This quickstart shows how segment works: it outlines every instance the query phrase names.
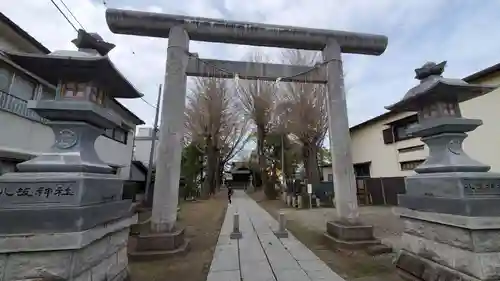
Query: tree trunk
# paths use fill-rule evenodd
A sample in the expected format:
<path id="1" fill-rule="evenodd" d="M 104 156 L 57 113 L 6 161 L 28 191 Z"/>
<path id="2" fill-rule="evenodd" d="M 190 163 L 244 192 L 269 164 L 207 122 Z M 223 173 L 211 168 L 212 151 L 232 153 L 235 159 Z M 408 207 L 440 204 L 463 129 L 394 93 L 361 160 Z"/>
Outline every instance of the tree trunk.
<path id="1" fill-rule="evenodd" d="M 220 191 L 221 186 L 224 182 L 224 170 L 226 163 L 222 161 L 220 161 L 219 164 L 219 183 L 218 187 Z"/>
<path id="2" fill-rule="evenodd" d="M 220 152 L 218 149 L 217 153 L 216 162 L 216 171 L 214 185 L 211 190 L 213 195 L 214 194 L 216 193 L 216 191 L 220 190 L 221 181 L 222 177 L 221 171 L 222 167 L 222 164 L 220 158 Z"/>
<path id="3" fill-rule="evenodd" d="M 266 158 L 264 153 L 265 137 L 265 131 L 263 127 L 264 126 L 257 126 L 257 144 L 258 156 L 259 168 L 261 175 L 262 187 L 266 188 L 268 182 Z"/>
<path id="4" fill-rule="evenodd" d="M 214 147 L 212 139 L 208 136 L 207 141 L 206 151 L 207 155 L 207 161 L 206 165 L 207 167 L 206 172 L 206 176 L 204 181 L 201 195 L 202 199 L 208 199 L 215 184 L 215 178 L 217 171 L 217 155 L 216 148 Z"/>
<path id="5" fill-rule="evenodd" d="M 284 166 L 282 167 L 284 179 L 288 179 L 292 178 L 293 172 L 292 161 L 293 163 L 292 155 L 288 155 L 286 151 L 289 151 L 289 142 L 288 138 L 285 133 L 285 135 L 283 141 L 283 148 L 282 153 L 284 153 L 284 157 L 282 156 L 280 157 L 284 158 Z"/>
<path id="6" fill-rule="evenodd" d="M 320 176 L 318 164 L 318 152 L 317 154 L 318 149 L 314 144 L 306 143 L 304 143 L 303 149 L 303 153 L 305 170 L 308 181 L 308 183 L 315 184 L 319 183 L 320 181 Z"/>

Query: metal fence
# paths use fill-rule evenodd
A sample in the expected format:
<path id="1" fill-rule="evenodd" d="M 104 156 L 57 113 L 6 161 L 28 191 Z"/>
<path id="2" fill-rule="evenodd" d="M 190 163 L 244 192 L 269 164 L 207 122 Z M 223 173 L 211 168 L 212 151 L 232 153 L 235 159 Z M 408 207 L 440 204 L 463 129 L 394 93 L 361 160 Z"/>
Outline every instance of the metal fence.
<path id="1" fill-rule="evenodd" d="M 405 188 L 404 177 L 384 177 L 380 178 L 356 178 L 358 204 L 363 205 L 398 205 L 397 194 L 404 194 L 406 190 Z M 313 193 L 319 198 L 326 203 L 329 202 L 334 195 L 333 182 L 329 181 L 325 181 L 318 184 L 313 185 Z"/>
<path id="2" fill-rule="evenodd" d="M 0 110 L 6 111 L 31 120 L 42 123 L 46 123 L 48 120 L 39 116 L 32 110 L 28 108 L 27 103 L 29 103 L 25 100 L 5 92 L 0 91 Z"/>
<path id="3" fill-rule="evenodd" d="M 406 193 L 404 177 L 383 177 L 381 178 L 373 178 L 359 179 L 357 183 L 358 191 L 358 198 L 360 198 L 360 192 L 364 194 L 365 201 L 367 205 L 398 205 L 397 195 Z"/>

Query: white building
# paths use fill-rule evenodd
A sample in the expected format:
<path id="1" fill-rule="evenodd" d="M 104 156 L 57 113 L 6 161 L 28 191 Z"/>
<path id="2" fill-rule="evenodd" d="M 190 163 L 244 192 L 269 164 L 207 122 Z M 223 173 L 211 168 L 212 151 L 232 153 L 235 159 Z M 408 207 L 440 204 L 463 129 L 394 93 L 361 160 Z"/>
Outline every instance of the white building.
<path id="1" fill-rule="evenodd" d="M 149 162 L 151 147 L 152 142 L 153 144 L 153 138 L 152 134 L 154 129 L 150 127 L 142 127 L 137 129 L 137 133 L 134 140 L 135 144 L 134 153 L 133 159 L 141 162 L 146 166 L 148 166 Z M 156 161 L 159 142 L 159 136 L 157 133 L 155 144 L 154 156 L 153 161 L 153 165 Z"/>
<path id="2" fill-rule="evenodd" d="M 42 119 L 33 112 L 27 108 L 27 100 L 40 99 L 55 99 L 56 87 L 10 60 L 7 52 L 16 52 L 42 54 L 47 54 L 51 52 L 0 12 L 0 127 L 2 131 L 0 135 L 0 174 L 11 171 L 15 171 L 16 164 L 48 150 L 53 143 L 54 137 L 52 130 L 44 124 Z M 136 126 L 145 123 L 113 98 L 106 105 L 123 118 L 122 127 L 109 130 L 102 136 L 97 139 L 95 146 L 98 154 L 104 162 L 117 169 L 117 173 L 124 179 L 129 179 L 134 141 L 134 134 Z"/>

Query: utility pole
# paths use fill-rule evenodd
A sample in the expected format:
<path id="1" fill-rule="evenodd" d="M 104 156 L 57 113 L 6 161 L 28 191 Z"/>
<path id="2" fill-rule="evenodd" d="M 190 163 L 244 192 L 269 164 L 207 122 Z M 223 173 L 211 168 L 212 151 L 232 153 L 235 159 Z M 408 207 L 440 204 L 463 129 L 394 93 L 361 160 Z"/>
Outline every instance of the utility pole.
<path id="1" fill-rule="evenodd" d="M 158 129 L 158 125 L 159 113 L 161 97 L 162 85 L 160 84 L 159 86 L 157 102 L 156 107 L 154 123 L 152 135 L 152 141 L 149 158 L 147 176 L 146 180 L 145 193 L 144 200 L 147 206 L 150 207 L 151 200 L 149 200 L 149 192 L 151 184 L 152 178 L 152 173 L 154 157 L 155 148 Z"/>
<path id="2" fill-rule="evenodd" d="M 285 136 L 284 132 L 281 136 L 281 168 L 282 172 L 283 184 L 286 185 L 286 181 L 285 164 L 285 150 L 284 146 L 285 142 L 284 140 Z"/>

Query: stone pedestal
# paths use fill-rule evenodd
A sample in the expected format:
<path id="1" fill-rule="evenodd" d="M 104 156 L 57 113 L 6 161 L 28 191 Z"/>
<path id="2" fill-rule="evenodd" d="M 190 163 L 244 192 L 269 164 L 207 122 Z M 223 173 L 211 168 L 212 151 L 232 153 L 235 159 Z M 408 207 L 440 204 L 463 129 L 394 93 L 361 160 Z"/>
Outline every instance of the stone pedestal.
<path id="1" fill-rule="evenodd" d="M 439 173 L 417 174 L 406 179 L 407 193 L 399 196 L 399 207 L 398 212 L 406 227 L 402 236 L 402 249 L 395 263 L 406 278 L 411 277 L 423 280 L 439 280 L 430 278 L 446 277 L 450 280 L 500 280 L 500 212 L 498 208 L 500 201 L 500 174 L 484 172 L 445 172 Z M 427 169 L 425 164 L 422 168 Z"/>
<path id="2" fill-rule="evenodd" d="M 328 242 L 332 245 L 336 247 L 351 249 L 360 249 L 365 248 L 369 246 L 380 244 L 380 241 L 374 238 L 373 231 L 373 226 L 369 226 L 355 223 L 336 221 L 331 221 L 327 223 L 327 230 L 324 236 Z"/>
<path id="3" fill-rule="evenodd" d="M 286 196 L 286 202 L 287 206 L 291 206 L 292 202 L 292 196 L 288 194 Z"/>
<path id="4" fill-rule="evenodd" d="M 405 230 L 402 236 L 402 248 L 395 262 L 396 265 L 407 279 L 428 280 L 500 280 L 500 246 L 499 242 L 500 232 L 500 217 L 475 217 L 428 212 L 423 212 L 406 209 L 399 209 L 398 212 L 404 222 Z"/>
<path id="5" fill-rule="evenodd" d="M 116 126 L 120 121 L 106 110 L 87 101 L 44 100 L 29 104 L 39 115 L 53 121 L 49 123 L 55 134 L 55 142 L 50 151 L 28 161 L 18 164 L 19 173 L 8 173 L 0 177 L 0 273 L 0 281 L 21 280 L 49 277 L 53 280 L 91 280 L 96 281 L 113 280 L 120 281 L 127 278 L 127 244 L 130 225 L 137 223 L 137 217 L 131 213 L 131 200 L 122 200 L 123 182 L 118 176 L 111 174 L 111 168 L 99 159 L 94 148 L 95 139 L 103 133 L 104 129 Z"/>
<path id="6" fill-rule="evenodd" d="M 43 277 L 54 278 L 49 280 L 76 280 L 80 281 L 97 280 L 105 280 L 114 281 L 125 280 L 128 276 L 128 269 L 127 245 L 129 230 L 129 226 L 137 221 L 137 216 L 129 216 L 89 229 L 81 231 L 51 233 L 21 234 L 0 234 L 0 280 L 5 281 L 34 279 Z"/>
<path id="7" fill-rule="evenodd" d="M 179 229 L 174 229 L 173 231 L 164 233 L 150 233 L 142 231 L 136 236 L 131 238 L 131 249 L 129 252 L 129 256 L 131 260 L 143 261 L 154 260 L 161 258 L 171 257 L 172 256 L 185 254 L 189 248 L 189 240 L 185 238 L 185 232 L 183 228 Z"/>

